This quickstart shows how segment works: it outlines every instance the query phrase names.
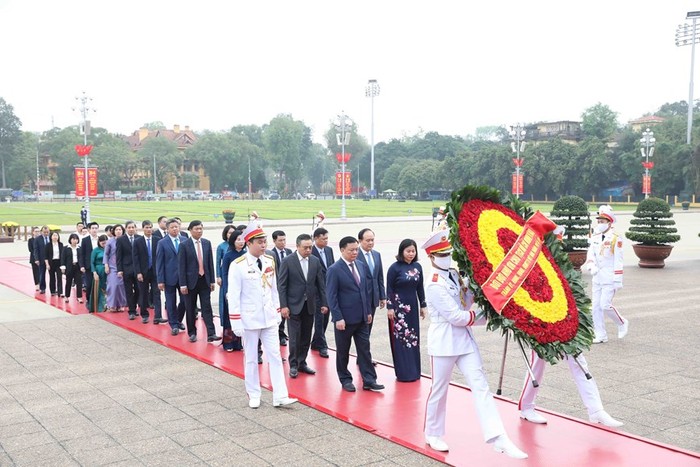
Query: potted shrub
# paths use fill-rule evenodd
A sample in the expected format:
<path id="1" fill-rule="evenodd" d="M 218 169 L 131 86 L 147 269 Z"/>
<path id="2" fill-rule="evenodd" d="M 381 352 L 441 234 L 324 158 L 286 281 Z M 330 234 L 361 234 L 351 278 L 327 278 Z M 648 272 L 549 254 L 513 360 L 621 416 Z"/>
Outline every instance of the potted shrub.
<path id="1" fill-rule="evenodd" d="M 558 225 L 565 227 L 566 230 L 562 239 L 562 246 L 576 270 L 580 270 L 581 265 L 585 263 L 589 241 L 591 220 L 587 203 L 581 197 L 572 195 L 562 197 L 554 203 L 551 213 L 552 220 Z"/>
<path id="2" fill-rule="evenodd" d="M 222 212 L 226 224 L 232 224 L 235 216 L 235 211 L 231 209 L 224 209 Z"/>
<path id="3" fill-rule="evenodd" d="M 634 218 L 630 222 L 631 226 L 625 236 L 630 240 L 637 243 L 633 244 L 633 250 L 640 260 L 638 264 L 643 268 L 661 268 L 665 266 L 664 260 L 669 256 L 673 247 L 671 244 L 680 240 L 680 236 L 676 234 L 675 222 L 669 204 L 664 200 L 652 197 L 644 200 L 639 203 L 636 210 L 633 214 Z"/>
<path id="4" fill-rule="evenodd" d="M 14 241 L 14 236 L 16 235 L 19 228 L 19 224 L 15 222 L 10 221 L 6 221 L 1 224 L 2 230 L 2 243 L 10 243 Z"/>

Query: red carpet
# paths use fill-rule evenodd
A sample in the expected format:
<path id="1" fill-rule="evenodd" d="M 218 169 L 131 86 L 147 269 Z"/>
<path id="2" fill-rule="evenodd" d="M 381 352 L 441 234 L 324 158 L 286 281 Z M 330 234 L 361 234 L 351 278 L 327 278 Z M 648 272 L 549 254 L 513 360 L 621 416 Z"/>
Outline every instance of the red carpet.
<path id="1" fill-rule="evenodd" d="M 548 425 L 537 425 L 519 420 L 516 402 L 497 397 L 500 412 L 510 438 L 530 456 L 526 461 L 514 460 L 495 452 L 483 442 L 469 390 L 459 385 L 454 384 L 449 393 L 446 441 L 452 450 L 444 455 L 431 450 L 424 444 L 422 431 L 425 404 L 430 388 L 430 377 L 424 377 L 415 383 L 396 383 L 392 366 L 379 364 L 377 368 L 378 381 L 387 387 L 381 394 L 361 390 L 359 371 L 355 371 L 355 384 L 360 385 L 356 393 L 343 392 L 336 374 L 334 358 L 322 359 L 313 351 L 308 364 L 318 372 L 315 376 L 300 374 L 298 378 L 287 380 L 290 394 L 309 406 L 433 458 L 454 465 L 591 466 L 700 466 L 700 454 L 685 450 L 543 410 L 549 421 Z M 198 343 L 189 343 L 185 331 L 173 338 L 168 325 L 141 324 L 140 319 L 129 321 L 126 313 L 101 313 L 96 316 L 239 377 L 243 377 L 243 356 L 241 352 L 225 353 L 219 345 L 207 344 L 202 319 L 198 320 Z M 0 283 L 74 314 L 85 313 L 84 307 L 73 298 L 65 305 L 62 299 L 35 294 L 29 266 L 23 258 L 21 263 L 0 259 Z M 261 383 L 270 389 L 266 363 L 261 368 Z M 270 394 L 263 396 L 264 403 L 271 404 Z"/>

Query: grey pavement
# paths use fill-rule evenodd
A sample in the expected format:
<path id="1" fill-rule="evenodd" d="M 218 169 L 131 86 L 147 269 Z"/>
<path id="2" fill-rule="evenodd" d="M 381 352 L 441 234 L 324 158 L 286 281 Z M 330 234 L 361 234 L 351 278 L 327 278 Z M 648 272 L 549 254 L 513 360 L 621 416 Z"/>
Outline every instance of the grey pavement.
<path id="1" fill-rule="evenodd" d="M 0 286 L 0 465 L 229 465 L 240 464 L 263 465 L 299 464 L 310 465 L 429 465 L 437 462 L 300 404 L 288 409 L 274 409 L 268 404 L 255 411 L 248 408 L 242 380 L 91 316 L 71 316 Z M 625 288 L 616 295 L 615 304 L 631 324 L 628 337 L 618 341 L 613 323 L 608 323 L 609 343 L 594 346 L 586 356 L 590 370 L 598 384 L 607 412 L 626 423 L 621 430 L 700 453 L 700 339 L 698 331 L 700 254 L 700 211 L 677 213 L 676 218 L 682 237 L 663 270 L 638 269 L 630 244 L 625 244 Z M 395 220 L 371 219 L 328 222 L 332 245 L 337 250 L 337 242 L 343 235 L 356 235 L 360 228 L 368 225 L 375 230 L 378 250 L 382 253 L 386 272 L 401 238 L 415 238 L 419 246 L 430 231 L 430 217 Z M 583 419 L 587 416 L 566 366 L 559 364 L 547 369 L 538 401 L 543 408 Z M 478 327 L 475 332 L 494 393 L 497 383 L 503 344 L 502 337 Z M 507 360 L 502 396 L 518 400 L 525 371 L 523 360 L 511 347 Z M 387 326 L 376 325 L 371 339 L 374 358 L 391 362 Z M 267 223 L 264 228 L 269 233 L 278 226 L 286 230 L 290 248 L 297 234 L 311 230 L 304 222 Z M 25 255 L 26 243 L 0 244 L 0 257 Z M 422 353 L 423 373 L 430 373 L 429 357 Z M 205 233 L 216 245 L 220 237 L 214 229 Z M 619 222 L 623 231 L 630 214 L 621 214 Z M 518 417 L 514 406 L 512 413 L 501 413 L 501 417 Z M 30 319 L 17 319 L 17 308 Z M 420 328 L 425 337 L 428 324 L 426 319 Z M 455 381 L 464 382 L 460 374 L 453 374 Z M 380 309 L 376 319 L 386 319 Z"/>

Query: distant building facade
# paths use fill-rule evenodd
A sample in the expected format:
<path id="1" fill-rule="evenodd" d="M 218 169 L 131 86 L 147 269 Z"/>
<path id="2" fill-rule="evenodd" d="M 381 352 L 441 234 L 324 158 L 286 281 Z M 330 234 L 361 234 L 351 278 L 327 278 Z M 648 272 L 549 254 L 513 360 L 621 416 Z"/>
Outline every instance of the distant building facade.
<path id="1" fill-rule="evenodd" d="M 573 144 L 578 144 L 583 138 L 583 134 L 581 126 L 581 122 L 573 121 L 555 121 L 553 122 L 541 122 L 525 126 L 526 134 L 524 140 L 531 142 L 540 142 L 547 141 L 558 138 L 565 142 Z"/>

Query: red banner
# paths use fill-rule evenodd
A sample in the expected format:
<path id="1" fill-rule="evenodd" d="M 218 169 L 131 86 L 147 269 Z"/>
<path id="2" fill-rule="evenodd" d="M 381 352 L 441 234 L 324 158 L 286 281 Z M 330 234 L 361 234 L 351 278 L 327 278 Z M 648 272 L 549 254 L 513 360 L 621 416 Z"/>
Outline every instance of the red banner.
<path id="1" fill-rule="evenodd" d="M 351 154 L 346 152 L 345 154 L 341 153 L 336 153 L 336 158 L 339 163 L 348 163 L 351 158 Z"/>
<path id="2" fill-rule="evenodd" d="M 651 194 L 651 176 L 649 175 L 643 175 L 642 193 L 646 195 L 647 194 Z"/>
<path id="3" fill-rule="evenodd" d="M 85 175 L 85 168 L 76 168 L 74 169 L 75 181 L 75 193 L 76 197 L 86 197 L 86 185 L 87 187 L 87 195 L 91 197 L 97 196 L 98 190 L 98 170 L 95 166 L 87 169 L 87 181 Z"/>
<path id="4" fill-rule="evenodd" d="M 518 175 L 514 173 L 513 175 L 512 173 L 512 194 L 517 195 L 522 195 L 523 193 L 523 174 Z"/>
<path id="5" fill-rule="evenodd" d="M 85 195 L 86 180 L 85 179 L 85 168 L 74 168 L 75 182 L 75 193 L 76 197 L 84 197 Z"/>
<path id="6" fill-rule="evenodd" d="M 510 250 L 501 262 L 493 271 L 482 287 L 485 296 L 499 314 L 517 291 L 534 267 L 543 245 L 543 238 L 545 234 L 555 229 L 556 225 L 539 211 L 526 221 L 522 232 Z"/>
<path id="7" fill-rule="evenodd" d="M 338 171 L 336 174 L 336 195 L 343 195 L 343 172 Z M 351 172 L 344 172 L 345 178 L 344 186 L 345 190 L 345 195 L 349 195 L 352 193 Z"/>

